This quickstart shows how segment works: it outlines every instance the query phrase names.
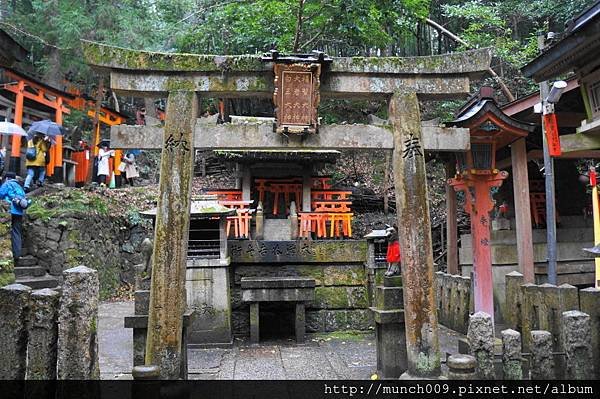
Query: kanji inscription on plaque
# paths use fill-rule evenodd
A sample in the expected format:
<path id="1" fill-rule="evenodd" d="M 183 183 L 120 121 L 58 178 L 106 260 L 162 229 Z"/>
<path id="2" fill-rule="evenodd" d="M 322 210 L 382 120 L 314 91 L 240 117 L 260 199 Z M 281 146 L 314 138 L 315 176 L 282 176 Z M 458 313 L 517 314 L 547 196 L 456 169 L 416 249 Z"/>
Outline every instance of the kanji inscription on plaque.
<path id="1" fill-rule="evenodd" d="M 312 73 L 308 72 L 283 71 L 282 78 L 282 102 L 284 110 L 281 114 L 282 116 L 281 124 L 302 125 L 309 126 L 311 122 L 312 92 Z"/>
<path id="2" fill-rule="evenodd" d="M 319 87 L 320 64 L 311 63 L 309 64 L 275 64 L 274 68 L 275 76 L 275 84 L 274 101 L 276 108 L 277 131 L 281 133 L 316 133 L 317 127 L 317 108 L 320 100 Z"/>

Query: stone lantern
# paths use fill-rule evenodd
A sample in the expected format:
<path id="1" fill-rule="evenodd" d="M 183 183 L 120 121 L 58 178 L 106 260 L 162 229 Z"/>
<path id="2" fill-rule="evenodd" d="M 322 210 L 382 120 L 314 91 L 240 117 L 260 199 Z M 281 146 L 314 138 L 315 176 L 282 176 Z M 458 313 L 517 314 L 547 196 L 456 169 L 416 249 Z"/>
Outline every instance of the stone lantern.
<path id="1" fill-rule="evenodd" d="M 372 306 L 373 302 L 373 298 L 376 284 L 381 283 L 387 267 L 386 257 L 388 245 L 386 235 L 386 230 L 373 230 L 363 237 L 367 240 L 367 253 L 365 265 L 368 278 L 368 287 L 369 301 Z"/>
<path id="2" fill-rule="evenodd" d="M 218 203 L 216 196 L 208 195 L 203 195 L 193 198 L 191 203 L 189 235 L 187 247 L 187 262 L 185 283 L 187 310 L 195 315 L 187 328 L 188 334 L 187 338 L 190 346 L 200 346 L 227 345 L 232 343 L 230 275 L 229 267 L 230 259 L 228 252 L 226 228 L 227 217 L 234 214 L 235 210 L 223 206 Z M 156 209 L 141 213 L 147 217 L 155 217 Z"/>

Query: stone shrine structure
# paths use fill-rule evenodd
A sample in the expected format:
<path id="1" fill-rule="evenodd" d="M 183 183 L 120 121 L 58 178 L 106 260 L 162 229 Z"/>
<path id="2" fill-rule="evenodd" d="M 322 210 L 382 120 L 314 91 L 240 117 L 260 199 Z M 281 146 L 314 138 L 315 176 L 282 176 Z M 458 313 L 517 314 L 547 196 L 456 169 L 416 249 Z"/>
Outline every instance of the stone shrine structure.
<path id="1" fill-rule="evenodd" d="M 429 57 L 399 58 L 335 58 L 320 72 L 318 96 L 342 98 L 376 98 L 388 100 L 391 126 L 359 125 L 318 125 L 318 133 L 310 133 L 309 129 L 293 135 L 281 135 L 265 124 L 207 126 L 196 122 L 198 97 L 271 97 L 276 87 L 273 70 L 278 61 L 274 57 L 266 63 L 256 56 L 217 56 L 156 53 L 136 51 L 84 41 L 84 51 L 87 63 L 110 72 L 111 89 L 128 95 L 167 97 L 167 105 L 165 126 L 118 126 L 111 133 L 111 145 L 122 148 L 162 148 L 160 194 L 157 208 L 146 356 L 146 365 L 159 365 L 161 378 L 178 378 L 182 358 L 181 341 L 185 301 L 184 292 L 190 217 L 193 149 L 306 149 L 337 150 L 346 148 L 392 150 L 400 242 L 404 261 L 402 265 L 407 353 L 407 376 L 418 378 L 438 377 L 440 373 L 440 357 L 434 287 L 433 262 L 425 169 L 425 151 L 466 151 L 469 147 L 467 130 L 421 125 L 418 100 L 454 98 L 469 93 L 469 78 L 489 68 L 492 53 L 487 49 Z M 311 65 L 323 55 L 316 54 L 294 62 L 298 65 Z M 261 248 L 261 242 L 240 241 L 241 246 Z M 292 249 L 301 245 L 283 241 L 284 245 Z M 275 252 L 277 260 L 285 255 Z M 279 245 L 265 242 L 265 247 Z"/>

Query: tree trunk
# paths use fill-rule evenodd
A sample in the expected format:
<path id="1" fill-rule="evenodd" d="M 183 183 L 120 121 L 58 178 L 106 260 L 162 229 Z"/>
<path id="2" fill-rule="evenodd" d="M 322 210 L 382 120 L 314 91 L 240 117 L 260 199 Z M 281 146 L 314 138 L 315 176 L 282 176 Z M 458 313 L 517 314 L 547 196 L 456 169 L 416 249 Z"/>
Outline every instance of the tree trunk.
<path id="1" fill-rule="evenodd" d="M 473 47 L 456 35 L 434 21 L 426 17 L 425 22 L 437 30 L 441 33 L 447 36 L 451 39 L 461 44 L 470 49 L 474 48 Z M 487 71 L 494 79 L 499 85 L 502 91 L 509 101 L 511 102 L 515 100 L 515 98 L 510 90 L 502 80 L 490 66 Z"/>
<path id="2" fill-rule="evenodd" d="M 293 45 L 293 52 L 296 53 L 299 51 L 300 40 L 302 33 L 303 18 L 304 2 L 306 0 L 298 0 L 298 7 L 297 16 L 296 27 Z"/>

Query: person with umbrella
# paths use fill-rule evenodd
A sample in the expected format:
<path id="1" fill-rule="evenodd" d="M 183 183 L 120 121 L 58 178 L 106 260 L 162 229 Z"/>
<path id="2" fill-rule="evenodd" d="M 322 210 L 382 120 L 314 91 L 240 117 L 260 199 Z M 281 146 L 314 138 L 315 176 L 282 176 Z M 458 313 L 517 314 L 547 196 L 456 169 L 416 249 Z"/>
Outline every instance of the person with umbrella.
<path id="1" fill-rule="evenodd" d="M 33 123 L 27 132 L 28 144 L 28 148 L 26 154 L 27 177 L 25 183 L 25 190 L 29 191 L 33 180 L 36 175 L 38 176 L 38 185 L 42 185 L 45 177 L 46 157 L 51 144 L 56 136 L 63 135 L 63 127 L 60 125 L 50 120 L 41 120 Z"/>
<path id="2" fill-rule="evenodd" d="M 50 141 L 49 137 L 39 133 L 35 133 L 33 138 L 28 141 L 28 146 L 26 154 L 26 160 L 27 176 L 25 180 L 24 187 L 26 192 L 31 191 L 31 186 L 36 176 L 37 176 L 38 186 L 42 186 L 44 181 L 46 170 L 46 156 L 50 146 Z"/>
<path id="3" fill-rule="evenodd" d="M 7 121 L 2 121 L 0 124 L 0 135 L 14 136 L 14 135 L 23 137 L 28 134 L 23 130 L 21 126 Z M 0 150 L 0 173 L 3 173 L 6 163 L 6 148 L 2 147 Z"/>

